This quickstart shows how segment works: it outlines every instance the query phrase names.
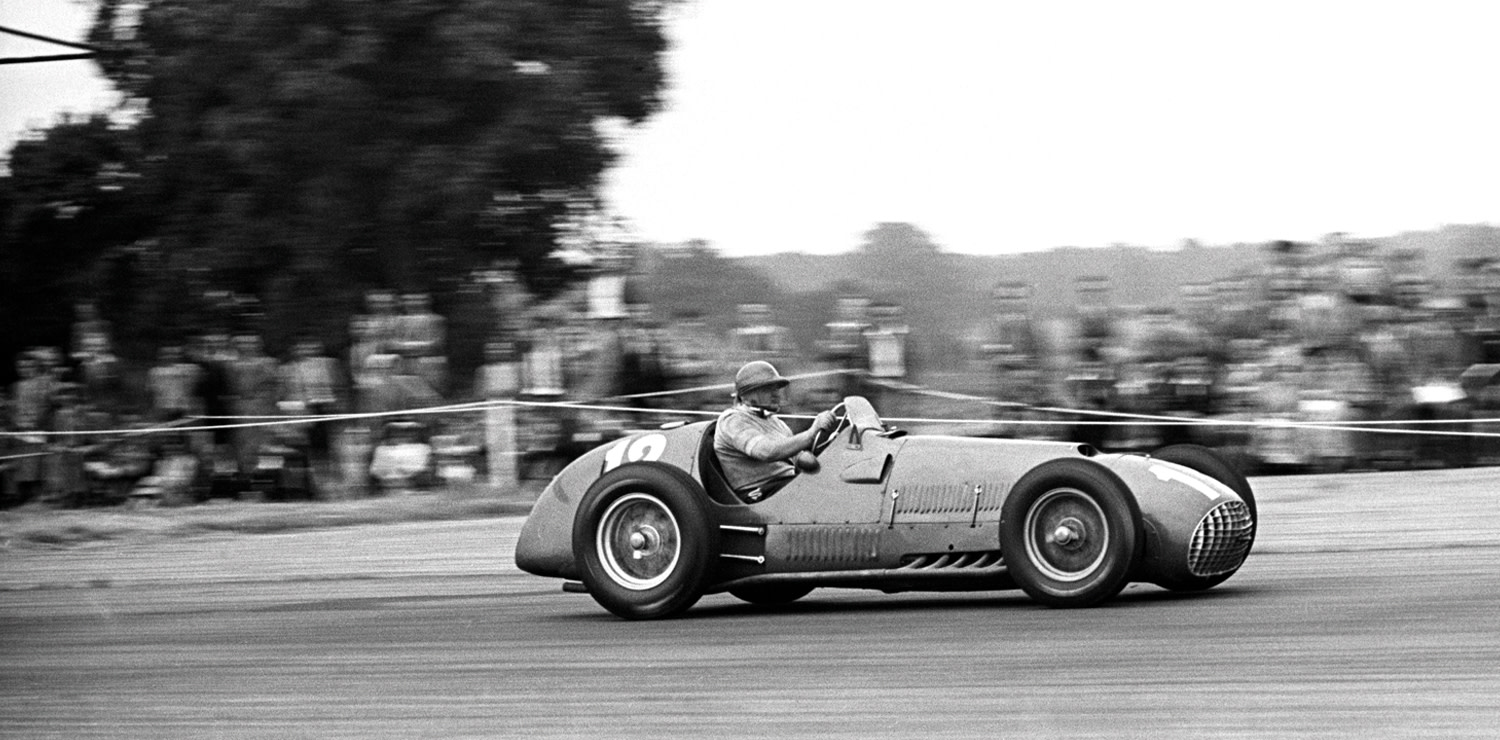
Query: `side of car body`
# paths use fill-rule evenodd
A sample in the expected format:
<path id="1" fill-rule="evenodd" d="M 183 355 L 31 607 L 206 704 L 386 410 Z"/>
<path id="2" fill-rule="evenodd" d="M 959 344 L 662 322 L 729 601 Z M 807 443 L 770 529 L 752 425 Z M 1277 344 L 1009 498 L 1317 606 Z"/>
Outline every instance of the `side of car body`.
<path id="1" fill-rule="evenodd" d="M 1231 576 L 1248 554 L 1256 526 L 1253 495 L 1243 477 L 1204 448 L 1163 450 L 1159 456 L 1105 454 L 1079 444 L 904 434 L 886 427 L 863 399 L 848 398 L 847 422 L 819 453 L 820 470 L 800 475 L 773 495 L 749 504 L 728 489 L 712 451 L 713 421 L 633 435 L 590 452 L 561 472 L 540 496 L 517 543 L 516 564 L 528 573 L 576 581 L 614 613 L 630 618 L 663 617 L 689 607 L 701 594 L 728 591 L 751 602 L 783 602 L 817 587 L 863 587 L 887 591 L 1024 589 L 1040 602 L 1055 606 L 1090 606 L 1108 599 L 1133 580 L 1187 590 L 1208 588 Z"/>

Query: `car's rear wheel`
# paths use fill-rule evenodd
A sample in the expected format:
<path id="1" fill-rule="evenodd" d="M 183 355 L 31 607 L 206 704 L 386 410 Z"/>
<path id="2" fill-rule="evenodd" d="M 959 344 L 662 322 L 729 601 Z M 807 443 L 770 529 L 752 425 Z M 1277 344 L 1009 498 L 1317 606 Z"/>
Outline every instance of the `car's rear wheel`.
<path id="1" fill-rule="evenodd" d="M 815 587 L 797 584 L 778 584 L 772 583 L 737 587 L 729 589 L 730 594 L 748 603 L 764 606 L 777 606 L 791 603 L 808 595 L 813 591 Z"/>
<path id="2" fill-rule="evenodd" d="M 714 531 L 705 495 L 694 480 L 681 470 L 657 463 L 633 463 L 605 474 L 585 493 L 573 525 L 573 549 L 585 586 L 596 601 L 613 613 L 626 619 L 649 619 L 673 616 L 692 606 L 701 597 L 716 547 Z"/>
<path id="3" fill-rule="evenodd" d="M 1258 515 L 1256 502 L 1251 488 L 1245 476 L 1222 456 L 1211 449 L 1197 445 L 1181 444 L 1163 448 L 1151 454 L 1154 459 L 1177 464 L 1213 478 L 1235 492 L 1245 503 L 1250 516 L 1249 541 L 1244 544 L 1244 555 L 1248 557 L 1258 526 Z M 1236 573 L 1240 564 L 1236 564 L 1233 569 L 1210 576 L 1185 576 L 1161 582 L 1162 587 L 1180 591 L 1201 591 L 1220 584 Z"/>
<path id="4" fill-rule="evenodd" d="M 1094 606 L 1120 593 L 1140 560 L 1143 544 L 1139 507 L 1121 479 L 1102 466 L 1087 460 L 1059 459 L 1035 467 L 1017 482 L 1003 504 L 999 532 L 1001 550 L 1011 576 L 1033 599 L 1048 606 L 1073 608 Z"/>

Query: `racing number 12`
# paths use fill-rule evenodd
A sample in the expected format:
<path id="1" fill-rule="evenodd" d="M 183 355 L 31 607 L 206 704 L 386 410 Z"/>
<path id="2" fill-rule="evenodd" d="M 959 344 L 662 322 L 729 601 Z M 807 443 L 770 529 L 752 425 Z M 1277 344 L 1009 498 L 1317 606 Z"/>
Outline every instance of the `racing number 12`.
<path id="1" fill-rule="evenodd" d="M 665 451 L 667 440 L 663 434 L 648 434 L 634 438 L 622 440 L 609 448 L 605 453 L 603 472 L 607 473 L 626 462 L 655 461 L 660 459 Z"/>

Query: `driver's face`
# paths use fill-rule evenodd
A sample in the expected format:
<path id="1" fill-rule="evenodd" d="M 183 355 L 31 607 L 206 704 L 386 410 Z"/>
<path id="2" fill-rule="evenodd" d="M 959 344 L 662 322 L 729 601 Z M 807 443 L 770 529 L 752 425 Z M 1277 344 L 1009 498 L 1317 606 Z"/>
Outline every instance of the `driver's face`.
<path id="1" fill-rule="evenodd" d="M 774 413 L 779 411 L 782 406 L 786 404 L 787 392 L 785 386 L 773 386 L 754 390 L 747 394 L 746 400 L 753 405 Z"/>

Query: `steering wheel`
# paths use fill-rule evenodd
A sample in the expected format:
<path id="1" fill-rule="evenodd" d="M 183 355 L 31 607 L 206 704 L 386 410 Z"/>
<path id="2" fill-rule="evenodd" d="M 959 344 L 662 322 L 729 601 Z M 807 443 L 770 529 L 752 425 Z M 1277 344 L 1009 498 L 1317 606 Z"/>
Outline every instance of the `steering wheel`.
<path id="1" fill-rule="evenodd" d="M 815 433 L 810 450 L 814 456 L 818 456 L 849 424 L 849 420 L 845 403 L 841 402 L 834 406 L 832 410 L 835 416 L 835 425 L 832 430 L 825 431 L 821 430 Z"/>

